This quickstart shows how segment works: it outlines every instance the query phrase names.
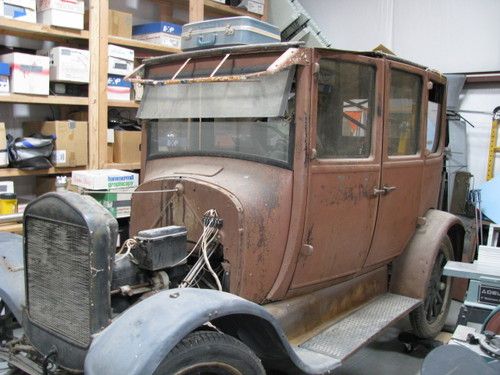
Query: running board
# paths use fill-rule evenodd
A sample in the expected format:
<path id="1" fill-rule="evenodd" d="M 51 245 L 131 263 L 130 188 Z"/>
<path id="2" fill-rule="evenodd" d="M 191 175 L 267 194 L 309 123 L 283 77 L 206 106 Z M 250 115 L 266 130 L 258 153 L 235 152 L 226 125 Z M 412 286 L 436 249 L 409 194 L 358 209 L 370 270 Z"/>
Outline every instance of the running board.
<path id="1" fill-rule="evenodd" d="M 390 293 L 386 293 L 372 300 L 341 320 L 330 326 L 315 336 L 308 339 L 295 348 L 296 354 L 307 364 L 318 369 L 333 366 L 342 362 L 372 339 L 385 328 L 414 309 L 422 301 L 415 299 Z M 313 363 L 317 361 L 323 361 L 323 363 Z"/>

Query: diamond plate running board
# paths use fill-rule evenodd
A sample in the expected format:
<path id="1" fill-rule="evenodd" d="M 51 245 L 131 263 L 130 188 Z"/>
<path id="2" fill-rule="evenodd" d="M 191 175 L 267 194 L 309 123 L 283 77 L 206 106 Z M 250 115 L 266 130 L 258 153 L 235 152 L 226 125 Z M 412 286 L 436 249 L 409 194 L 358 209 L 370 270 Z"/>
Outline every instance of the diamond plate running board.
<path id="1" fill-rule="evenodd" d="M 383 295 L 374 299 L 354 312 L 318 334 L 298 346 L 304 349 L 334 358 L 339 361 L 343 361 L 377 335 L 383 329 L 416 307 L 421 301 L 416 299 L 389 293 Z"/>

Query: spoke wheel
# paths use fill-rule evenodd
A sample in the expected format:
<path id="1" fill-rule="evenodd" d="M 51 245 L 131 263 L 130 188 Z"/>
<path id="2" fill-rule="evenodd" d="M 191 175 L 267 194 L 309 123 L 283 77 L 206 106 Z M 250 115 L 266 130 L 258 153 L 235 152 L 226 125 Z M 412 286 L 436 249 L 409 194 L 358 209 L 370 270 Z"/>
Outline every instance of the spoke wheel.
<path id="1" fill-rule="evenodd" d="M 241 342 L 233 337 L 219 332 L 205 331 L 198 331 L 190 334 L 172 349 L 159 366 L 154 374 L 159 375 L 243 375 L 251 374 L 254 375 L 265 375 L 265 371 L 260 360 L 253 352 L 253 351 Z"/>
<path id="2" fill-rule="evenodd" d="M 435 259 L 431 274 L 426 297 L 421 305 L 410 314 L 410 320 L 414 331 L 416 335 L 422 338 L 431 338 L 436 336 L 442 329 L 446 321 L 451 300 L 451 278 L 443 275 L 443 271 L 447 261 L 453 259 L 453 250 L 451 242 L 447 236 L 442 241 L 438 252 Z"/>

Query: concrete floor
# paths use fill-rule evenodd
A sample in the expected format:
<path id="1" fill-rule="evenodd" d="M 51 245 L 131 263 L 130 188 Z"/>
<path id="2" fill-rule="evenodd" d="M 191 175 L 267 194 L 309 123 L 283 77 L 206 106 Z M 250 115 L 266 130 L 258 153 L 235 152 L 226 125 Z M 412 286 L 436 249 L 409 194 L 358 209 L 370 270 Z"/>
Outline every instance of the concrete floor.
<path id="1" fill-rule="evenodd" d="M 405 332 L 411 329 L 408 318 L 405 318 L 388 328 L 374 341 L 367 346 L 356 353 L 350 358 L 346 362 L 340 369 L 334 371 L 334 375 L 415 375 L 419 374 L 422 363 L 429 350 L 422 347 L 418 347 L 411 353 L 406 353 L 403 345 L 398 339 L 399 332 Z M 460 306 L 458 302 L 452 301 L 450 311 L 446 325 L 454 326 L 457 318 Z M 5 363 L 0 362 L 0 375 L 13 375 L 7 368 Z"/>

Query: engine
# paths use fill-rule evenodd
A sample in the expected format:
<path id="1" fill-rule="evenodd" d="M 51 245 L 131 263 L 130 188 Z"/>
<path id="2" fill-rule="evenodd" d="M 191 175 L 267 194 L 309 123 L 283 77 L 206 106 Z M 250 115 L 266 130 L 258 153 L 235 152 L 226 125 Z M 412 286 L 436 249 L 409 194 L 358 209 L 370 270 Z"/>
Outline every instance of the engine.
<path id="1" fill-rule="evenodd" d="M 24 215 L 25 235 L 24 247 L 26 288 L 25 331 L 31 343 L 43 356 L 50 356 L 53 361 L 65 369 L 81 370 L 93 335 L 109 325 L 112 319 L 132 305 L 163 289 L 174 287 L 200 287 L 227 290 L 227 280 L 222 265 L 223 261 L 222 250 L 218 240 L 218 232 L 222 224 L 215 210 L 208 210 L 203 219 L 203 232 L 196 244 L 188 243 L 186 227 L 170 226 L 145 230 L 125 242 L 117 253 L 116 246 L 118 226 L 116 220 L 92 198 L 68 192 L 47 194 L 31 203 L 27 208 Z"/>

